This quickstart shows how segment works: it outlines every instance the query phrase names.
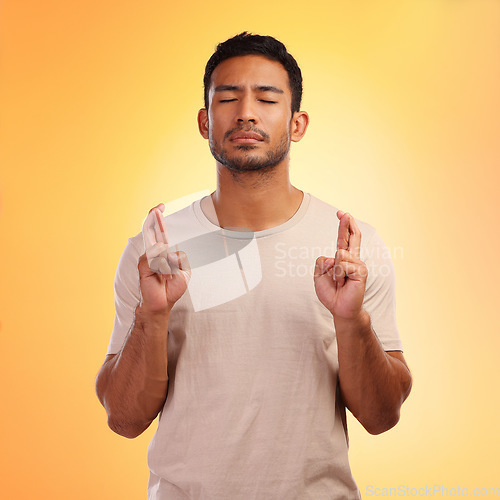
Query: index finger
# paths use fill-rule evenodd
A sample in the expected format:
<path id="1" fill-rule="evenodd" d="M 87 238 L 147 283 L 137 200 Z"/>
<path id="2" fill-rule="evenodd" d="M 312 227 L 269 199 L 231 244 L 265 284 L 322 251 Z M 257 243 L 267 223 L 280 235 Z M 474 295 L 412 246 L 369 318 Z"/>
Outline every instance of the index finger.
<path id="1" fill-rule="evenodd" d="M 164 217 L 158 208 L 155 208 L 154 211 L 156 219 L 155 224 L 155 231 L 157 239 L 158 240 L 168 245 L 167 232 Z"/>
<path id="2" fill-rule="evenodd" d="M 337 216 L 340 220 L 338 228 L 337 249 L 348 249 L 349 245 L 349 225 L 348 214 L 344 212 L 339 210 L 337 212 Z"/>

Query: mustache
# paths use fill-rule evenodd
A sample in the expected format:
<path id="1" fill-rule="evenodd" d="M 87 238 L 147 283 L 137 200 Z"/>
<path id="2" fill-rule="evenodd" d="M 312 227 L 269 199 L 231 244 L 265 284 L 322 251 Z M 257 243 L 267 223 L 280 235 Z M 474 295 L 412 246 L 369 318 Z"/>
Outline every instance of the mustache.
<path id="1" fill-rule="evenodd" d="M 253 132 L 258 134 L 262 136 L 265 141 L 269 141 L 269 134 L 268 134 L 262 130 L 252 126 L 248 127 L 244 127 L 240 126 L 232 129 L 226 132 L 223 139 L 227 139 L 233 133 L 242 131 L 243 132 Z"/>

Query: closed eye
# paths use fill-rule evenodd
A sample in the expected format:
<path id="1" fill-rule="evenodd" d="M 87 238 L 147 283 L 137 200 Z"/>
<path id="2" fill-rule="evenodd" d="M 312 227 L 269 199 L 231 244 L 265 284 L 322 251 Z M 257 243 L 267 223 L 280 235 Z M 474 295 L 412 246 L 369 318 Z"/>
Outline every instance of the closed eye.
<path id="1" fill-rule="evenodd" d="M 233 102 L 237 100 L 236 98 L 231 98 L 233 99 L 223 99 L 218 102 L 223 103 Z M 277 102 L 278 101 L 267 100 L 261 99 L 258 101 L 270 104 L 276 104 Z"/>

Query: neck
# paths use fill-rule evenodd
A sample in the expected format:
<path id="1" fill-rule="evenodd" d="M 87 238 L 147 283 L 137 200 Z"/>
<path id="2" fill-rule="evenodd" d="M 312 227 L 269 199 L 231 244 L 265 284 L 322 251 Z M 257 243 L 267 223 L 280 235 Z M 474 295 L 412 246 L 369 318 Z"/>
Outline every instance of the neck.
<path id="1" fill-rule="evenodd" d="M 217 162 L 217 188 L 210 198 L 205 199 L 202 208 L 204 212 L 211 221 L 221 227 L 232 228 L 245 228 L 252 231 L 259 231 L 280 225 L 290 219 L 298 209 L 302 201 L 303 193 L 291 184 L 289 178 L 288 162 L 277 165 L 268 171 L 234 173 Z"/>

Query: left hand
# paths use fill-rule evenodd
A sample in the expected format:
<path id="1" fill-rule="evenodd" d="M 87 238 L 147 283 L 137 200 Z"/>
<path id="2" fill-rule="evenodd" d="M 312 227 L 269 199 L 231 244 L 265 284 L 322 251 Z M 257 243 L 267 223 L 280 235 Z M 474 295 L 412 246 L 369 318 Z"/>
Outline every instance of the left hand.
<path id="1" fill-rule="evenodd" d="M 367 266 L 360 259 L 361 233 L 353 217 L 349 214 L 338 210 L 337 215 L 340 221 L 338 232 L 337 249 L 335 258 L 321 256 L 316 261 L 314 276 L 316 294 L 323 305 L 331 312 L 335 319 L 343 319 L 350 320 L 359 318 L 363 311 L 363 302 L 368 272 Z"/>

